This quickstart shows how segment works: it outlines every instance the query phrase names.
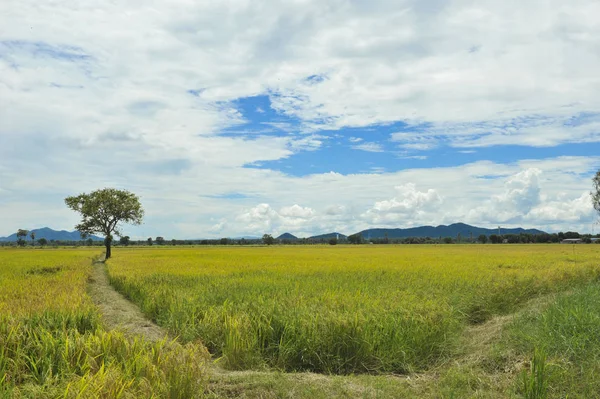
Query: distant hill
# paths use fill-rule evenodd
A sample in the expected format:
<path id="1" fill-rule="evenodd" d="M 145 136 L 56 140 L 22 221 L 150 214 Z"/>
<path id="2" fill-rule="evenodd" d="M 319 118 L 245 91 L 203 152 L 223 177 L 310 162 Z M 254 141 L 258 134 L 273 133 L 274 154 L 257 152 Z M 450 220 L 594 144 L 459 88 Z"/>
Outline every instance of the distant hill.
<path id="1" fill-rule="evenodd" d="M 332 238 L 338 238 L 343 240 L 347 238 L 347 236 L 343 234 L 335 232 L 331 232 L 333 233 L 328 233 L 320 235 L 313 236 L 308 238 L 310 240 L 316 240 L 314 241 L 323 240 L 328 240 Z"/>
<path id="2" fill-rule="evenodd" d="M 82 240 L 79 231 L 74 231 L 70 232 L 65 230 L 57 231 L 47 227 L 42 228 L 30 230 L 29 233 L 31 233 L 31 231 L 35 232 L 35 239 L 46 238 L 49 242 L 50 240 L 65 241 L 78 241 Z M 7 242 L 13 242 L 17 241 L 17 237 L 16 232 L 6 237 L 0 237 L 0 241 Z M 103 241 L 103 238 L 93 235 L 89 237 L 96 241 Z M 26 240 L 30 241 L 29 235 Z"/>
<path id="3" fill-rule="evenodd" d="M 487 236 L 500 233 L 500 235 L 525 233 L 530 234 L 544 234 L 545 232 L 536 229 L 510 228 L 492 229 L 483 228 L 461 223 L 457 223 L 446 226 L 442 225 L 436 227 L 430 226 L 425 226 L 403 229 L 399 228 L 391 229 L 377 228 L 364 230 L 358 233 L 366 239 L 374 238 L 373 239 L 389 237 L 390 239 L 395 238 L 422 237 L 430 237 L 434 238 L 441 237 L 455 237 L 459 234 L 464 238 L 472 236 L 475 238 L 482 234 Z"/>
<path id="4" fill-rule="evenodd" d="M 282 234 L 275 239 L 280 240 L 292 240 L 290 241 L 298 240 L 298 237 L 295 236 L 287 232 Z"/>

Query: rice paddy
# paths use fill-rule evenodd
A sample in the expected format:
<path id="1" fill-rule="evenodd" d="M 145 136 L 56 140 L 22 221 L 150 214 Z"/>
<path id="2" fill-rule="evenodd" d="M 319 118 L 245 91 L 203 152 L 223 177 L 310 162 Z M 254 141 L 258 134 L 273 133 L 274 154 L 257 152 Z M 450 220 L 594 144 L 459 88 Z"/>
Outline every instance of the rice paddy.
<path id="1" fill-rule="evenodd" d="M 60 250 L 0 250 L 0 397 L 51 398 L 84 398 L 161 397 L 178 398 L 201 397 L 204 391 L 206 356 L 204 351 L 191 345 L 183 346 L 176 342 L 164 341 L 152 343 L 137 337 L 127 337 L 119 331 L 106 332 L 99 314 L 86 292 L 87 279 L 91 271 L 92 257 L 100 255 L 97 251 L 64 249 Z"/>
<path id="2" fill-rule="evenodd" d="M 119 249 L 119 255 L 108 262 L 111 284 L 140 306 L 144 313 L 185 341 L 202 340 L 219 364 L 228 369 L 259 369 L 272 368 L 284 371 L 308 371 L 332 374 L 365 373 L 408 373 L 425 370 L 449 358 L 466 326 L 484 322 L 493 316 L 513 312 L 527 300 L 543 294 L 561 291 L 597 279 L 600 274 L 597 246 L 521 245 L 417 246 L 361 246 L 263 247 L 145 248 Z"/>
<path id="3" fill-rule="evenodd" d="M 391 245 L 337 246 L 215 247 L 120 247 L 106 264 L 111 284 L 141 309 L 146 316 L 169 330 L 173 339 L 154 342 L 124 330 L 108 330 L 105 318 L 90 298 L 92 268 L 105 266 L 92 263 L 99 249 L 8 249 L 0 251 L 0 397 L 15 398 L 191 398 L 195 397 L 298 398 L 362 397 L 375 398 L 415 397 L 422 398 L 457 397 L 598 398 L 600 311 L 599 304 L 600 246 L 592 245 Z"/>

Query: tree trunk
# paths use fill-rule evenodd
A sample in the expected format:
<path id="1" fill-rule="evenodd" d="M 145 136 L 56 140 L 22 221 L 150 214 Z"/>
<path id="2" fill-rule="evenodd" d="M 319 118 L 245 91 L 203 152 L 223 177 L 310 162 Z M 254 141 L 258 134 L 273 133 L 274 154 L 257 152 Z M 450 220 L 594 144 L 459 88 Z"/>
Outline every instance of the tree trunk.
<path id="1" fill-rule="evenodd" d="M 106 250 L 105 259 L 109 259 L 111 256 L 111 244 L 112 240 L 107 238 L 106 240 L 105 238 L 105 246 Z"/>

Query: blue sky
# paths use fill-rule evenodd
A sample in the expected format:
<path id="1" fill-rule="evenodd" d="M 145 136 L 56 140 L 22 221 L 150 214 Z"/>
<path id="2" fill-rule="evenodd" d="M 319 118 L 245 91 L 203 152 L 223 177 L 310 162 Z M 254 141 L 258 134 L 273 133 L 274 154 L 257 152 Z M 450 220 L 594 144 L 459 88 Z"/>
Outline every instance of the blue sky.
<path id="1" fill-rule="evenodd" d="M 589 202 L 590 178 L 600 167 L 600 46 L 599 4 L 594 0 L 528 2 L 489 0 L 485 2 L 417 0 L 274 2 L 270 1 L 174 2 L 111 4 L 93 1 L 76 8 L 65 0 L 42 5 L 32 0 L 7 1 L 0 4 L 0 132 L 0 235 L 7 235 L 19 228 L 51 227 L 70 230 L 78 220 L 62 203 L 65 196 L 110 186 L 139 193 L 148 215 L 143 226 L 123 229 L 133 237 L 159 236 L 182 238 L 292 233 L 303 236 L 331 231 L 350 233 L 369 227 L 406 227 L 464 222 L 486 227 L 497 225 L 535 227 L 549 231 L 570 230 L 590 231 L 597 218 Z"/>

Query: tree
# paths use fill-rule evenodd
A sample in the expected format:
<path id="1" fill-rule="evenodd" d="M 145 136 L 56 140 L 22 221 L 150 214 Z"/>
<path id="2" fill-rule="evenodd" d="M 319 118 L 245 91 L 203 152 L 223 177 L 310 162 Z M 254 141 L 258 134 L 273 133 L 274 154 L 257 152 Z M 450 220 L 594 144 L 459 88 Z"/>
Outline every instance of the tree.
<path id="1" fill-rule="evenodd" d="M 490 240 L 492 244 L 496 244 L 501 242 L 502 241 L 502 237 L 495 234 L 493 234 L 489 236 L 489 240 Z"/>
<path id="2" fill-rule="evenodd" d="M 29 230 L 19 229 L 18 230 L 16 234 L 17 238 L 17 245 L 22 246 L 26 245 L 25 244 L 25 242 L 24 238 L 28 236 Z"/>
<path id="3" fill-rule="evenodd" d="M 593 188 L 592 192 L 590 192 L 591 197 L 593 206 L 597 213 L 600 215 L 600 170 L 598 170 L 592 180 L 593 184 Z"/>
<path id="4" fill-rule="evenodd" d="M 155 242 L 158 244 L 156 245 L 164 245 L 165 240 L 164 237 L 158 236 L 155 238 Z"/>
<path id="5" fill-rule="evenodd" d="M 481 234 L 480 236 L 479 234 L 478 241 L 483 244 L 487 243 L 488 239 L 488 238 L 485 234 Z"/>
<path id="6" fill-rule="evenodd" d="M 32 242 L 32 246 L 36 245 L 35 244 L 35 236 L 36 234 L 33 230 L 32 232 L 31 230 L 30 235 Z"/>
<path id="7" fill-rule="evenodd" d="M 337 245 L 338 241 L 338 239 L 334 237 L 329 239 L 329 244 L 332 245 Z"/>
<path id="8" fill-rule="evenodd" d="M 128 246 L 130 243 L 130 237 L 128 236 L 124 236 L 120 237 L 120 241 L 119 239 L 121 245 Z"/>
<path id="9" fill-rule="evenodd" d="M 349 243 L 350 242 L 352 244 L 361 244 L 363 240 L 361 233 L 356 233 L 347 237 Z"/>
<path id="10" fill-rule="evenodd" d="M 102 233 L 105 237 L 106 259 L 111 258 L 111 245 L 113 238 L 112 233 L 121 237 L 121 231 L 119 227 L 119 223 L 126 223 L 136 225 L 140 225 L 142 222 L 144 211 L 139 200 L 138 196 L 128 191 L 111 188 L 105 188 L 88 193 L 83 193 L 79 195 L 65 198 L 66 205 L 71 209 L 81 214 L 83 220 L 74 228 L 81 233 L 82 237 L 96 233 Z"/>
<path id="11" fill-rule="evenodd" d="M 42 238 L 38 239 L 38 242 L 40 246 L 44 246 L 47 245 L 47 239 L 45 238 Z"/>
<path id="12" fill-rule="evenodd" d="M 274 244 L 275 240 L 272 236 L 273 235 L 268 234 L 264 234 L 262 238 L 263 243 L 267 245 L 271 245 Z"/>
<path id="13" fill-rule="evenodd" d="M 153 241 L 151 237 L 150 236 L 147 240 L 148 245 L 151 246 L 153 245 Z"/>

